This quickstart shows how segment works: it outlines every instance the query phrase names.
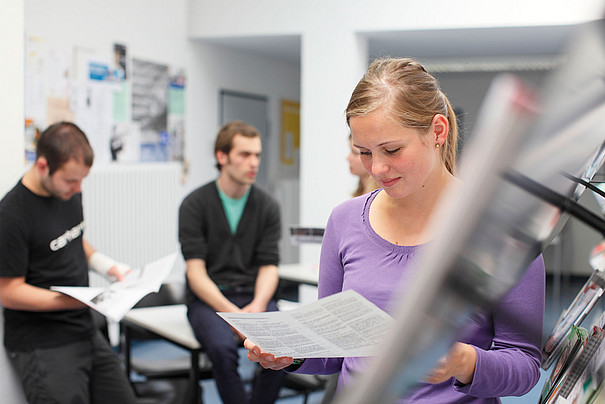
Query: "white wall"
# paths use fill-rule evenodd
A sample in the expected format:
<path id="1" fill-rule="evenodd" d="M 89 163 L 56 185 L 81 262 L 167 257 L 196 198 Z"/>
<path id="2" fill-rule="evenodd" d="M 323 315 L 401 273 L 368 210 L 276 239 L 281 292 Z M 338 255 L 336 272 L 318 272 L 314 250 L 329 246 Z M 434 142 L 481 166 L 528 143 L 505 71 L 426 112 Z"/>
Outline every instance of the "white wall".
<path id="1" fill-rule="evenodd" d="M 0 125 L 3 129 L 0 133 L 0 187 L 0 195 L 4 195 L 16 182 L 22 173 L 24 166 L 24 139 L 23 135 L 24 115 L 24 93 L 23 89 L 24 71 L 24 52 L 23 41 L 24 9 L 23 0 L 0 0 L 0 39 L 0 53 L 2 57 L 0 61 L 0 73 L 3 78 L 2 87 L 2 97 L 0 97 Z M 2 397 L 1 401 L 18 404 L 25 403 L 23 393 L 4 350 L 0 347 L 0 374 Z M 4 319 L 0 306 L 0 335 L 3 335 Z"/>
<path id="2" fill-rule="evenodd" d="M 24 50 L 23 41 L 24 9 L 23 0 L 0 0 L 0 12 L 0 54 L 4 56 L 0 60 L 0 72 L 3 78 L 2 85 L 2 97 L 0 97 L 0 122 L 2 129 L 0 133 L 0 178 L 0 195 L 4 195 L 16 182 L 22 173 L 24 166 L 24 139 L 23 135 L 24 115 Z"/>
<path id="3" fill-rule="evenodd" d="M 115 42 L 121 43 L 127 46 L 128 58 L 134 57 L 175 66 L 183 66 L 186 62 L 186 41 L 187 35 L 184 23 L 187 13 L 186 0 L 174 0 L 170 1 L 158 0 L 107 0 L 100 2 L 90 2 L 74 0 L 25 0 L 25 30 L 27 35 L 39 37 L 47 43 L 68 48 L 77 47 L 110 53 Z"/>
<path id="4" fill-rule="evenodd" d="M 187 75 L 186 155 L 191 165 L 183 193 L 215 177 L 213 150 L 213 142 L 218 126 L 218 89 L 228 89 L 267 95 L 269 100 L 272 138 L 277 139 L 279 131 L 279 104 L 281 99 L 300 100 L 300 67 L 281 63 L 273 63 L 264 59 L 226 51 L 188 41 L 186 31 L 187 0 L 130 0 L 126 1 L 110 0 L 92 3 L 75 0 L 0 0 L 0 49 L 3 55 L 1 65 L 3 77 L 12 79 L 2 81 L 3 96 L 0 100 L 0 119 L 3 129 L 0 133 L 3 146 L 0 150 L 0 184 L 2 195 L 18 180 L 24 169 L 24 141 L 23 137 L 24 107 L 24 40 L 32 35 L 51 47 L 62 49 L 83 48 L 105 53 L 109 56 L 114 42 L 126 44 L 129 58 L 135 57 L 177 67 L 185 67 Z M 0 369 L 4 398 L 12 403 L 24 402 L 18 383 L 10 384 L 13 377 L 10 367 L 3 356 L 4 350 L 0 350 Z M 265 146 L 272 154 L 277 152 L 276 142 Z"/>
<path id="5" fill-rule="evenodd" d="M 189 33 L 195 37 L 233 37 L 243 35 L 282 35 L 313 31 L 322 26 L 330 26 L 332 32 L 354 30 L 358 32 L 410 30 L 416 29 L 469 28 L 504 26 L 524 26 L 572 24 L 596 18 L 602 12 L 603 2 L 596 0 L 580 0 L 571 5 L 567 0 L 513 0 L 505 2 L 487 2 L 480 0 L 461 0 L 454 2 L 447 0 L 429 0 L 421 2 L 400 0 L 360 0 L 356 1 L 340 0 L 259 0 L 252 2 L 245 0 L 224 0 L 220 2 L 201 0 L 189 0 Z"/>
<path id="6" fill-rule="evenodd" d="M 214 143 L 219 127 L 219 90 L 231 90 L 260 95 L 268 97 L 269 123 L 268 142 L 263 143 L 263 155 L 262 164 L 268 164 L 268 183 L 274 186 L 270 190 L 281 204 L 282 220 L 281 263 L 290 263 L 298 261 L 299 254 L 298 249 L 291 244 L 287 234 L 289 225 L 298 223 L 298 204 L 288 203 L 290 195 L 285 194 L 294 192 L 298 198 L 298 183 L 282 177 L 278 166 L 280 137 L 280 104 L 283 99 L 298 101 L 300 97 L 300 66 L 228 50 L 193 40 L 189 44 L 190 66 L 190 79 L 188 83 L 187 102 L 187 115 L 186 158 L 191 169 L 184 190 L 185 194 L 202 184 L 216 178 L 219 172 L 215 168 Z"/>
<path id="7" fill-rule="evenodd" d="M 362 34 L 370 32 L 456 28 L 471 28 L 573 24 L 599 18 L 602 11 L 602 0 L 584 0 L 571 4 L 564 0 L 551 1 L 541 0 L 518 0 L 495 2 L 476 0 L 453 1 L 445 0 L 415 1 L 389 0 L 366 0 L 352 2 L 348 0 L 311 0 L 307 1 L 287 0 L 227 0 L 216 2 L 189 0 L 189 34 L 196 38 L 281 35 L 302 35 L 301 61 L 301 225 L 324 226 L 332 207 L 350 196 L 352 182 L 343 160 L 346 153 L 346 129 L 343 112 L 354 85 L 364 71 L 367 55 Z M 318 258 L 318 248 L 310 247 L 302 250 L 301 261 L 314 263 Z"/>
<path id="8" fill-rule="evenodd" d="M 462 115 L 460 116 L 468 138 L 472 133 L 473 125 L 476 121 L 483 98 L 492 82 L 495 77 L 502 73 L 494 72 L 463 72 L 459 73 L 440 73 L 436 74 L 442 89 L 449 99 L 453 107 L 462 109 Z M 539 71 L 518 71 L 513 74 L 523 80 L 531 86 L 538 89 L 540 84 L 549 75 L 550 71 L 543 70 Z"/>
<path id="9" fill-rule="evenodd" d="M 279 130 L 279 102 L 282 97 L 301 101 L 301 143 L 300 224 L 312 226 L 323 226 L 333 206 L 349 197 L 354 181 L 346 167 L 347 133 L 343 112 L 351 91 L 367 64 L 367 48 L 363 33 L 383 31 L 573 24 L 600 17 L 603 5 L 601 0 L 580 0 L 571 7 L 567 1 L 519 0 L 498 3 L 475 0 L 458 1 L 436 0 L 421 2 L 394 0 L 355 1 L 337 0 L 324 1 L 262 0 L 251 2 L 244 0 L 207 1 L 201 0 L 152 1 L 138 0 L 92 3 L 75 0 L 24 0 L 26 35 L 42 38 L 46 43 L 58 46 L 72 46 L 109 51 L 114 42 L 127 44 L 129 57 L 135 57 L 186 68 L 188 76 L 186 129 L 186 156 L 190 164 L 189 174 L 183 188 L 183 194 L 216 176 L 213 166 L 212 143 L 218 124 L 218 91 L 222 88 L 267 95 L 270 103 L 271 142 L 268 147 L 271 157 L 264 161 L 275 172 Z M 244 36 L 299 35 L 301 39 L 301 65 L 297 66 L 220 48 L 203 42 L 205 38 Z M 11 185 L 22 171 L 22 164 L 13 163 L 20 153 L 7 153 L 10 157 L 1 161 L 13 169 L 4 170 L 1 179 Z M 19 122 L 15 120 L 15 132 L 5 131 L 2 136 L 12 143 L 5 150 L 22 150 Z M 308 247 L 301 258 L 306 262 L 317 262 L 318 247 Z M 10 108 L 22 108 L 23 103 L 15 103 L 12 97 Z M 21 29 L 13 29 L 11 35 L 19 35 Z"/>
<path id="10" fill-rule="evenodd" d="M 263 144 L 263 164 L 270 164 L 269 177 L 270 183 L 280 177 L 275 166 L 277 159 L 280 129 L 280 103 L 282 99 L 298 101 L 300 97 L 300 71 L 298 65 L 281 62 L 226 49 L 208 44 L 201 41 L 189 41 L 188 48 L 191 75 L 188 82 L 187 103 L 187 122 L 186 157 L 190 164 L 191 172 L 186 187 L 188 191 L 216 177 L 218 173 L 215 167 L 214 148 L 214 141 L 219 128 L 219 90 L 231 90 L 260 95 L 268 97 L 269 121 L 269 144 Z"/>
<path id="11" fill-rule="evenodd" d="M 279 102 L 280 98 L 301 99 L 301 133 L 300 224 L 323 227 L 332 208 L 350 196 L 354 183 L 345 163 L 347 130 L 343 112 L 351 91 L 367 64 L 367 48 L 363 34 L 368 32 L 429 29 L 573 24 L 600 17 L 602 0 L 580 0 L 571 7 L 567 1 L 517 0 L 496 3 L 473 0 L 453 2 L 446 0 L 415 2 L 396 0 L 355 1 L 337 0 L 324 1 L 262 0 L 251 2 L 244 0 L 206 1 L 202 0 L 154 1 L 134 0 L 126 1 L 110 0 L 95 4 L 74 0 L 25 0 L 26 34 L 39 36 L 52 43 L 109 49 L 115 41 L 127 44 L 129 55 L 186 68 L 188 76 L 186 129 L 186 155 L 190 164 L 190 171 L 183 189 L 184 193 L 216 176 L 213 166 L 212 143 L 218 124 L 217 93 L 222 88 L 268 95 L 271 106 L 271 158 L 265 160 L 274 173 L 279 131 Z M 203 42 L 205 38 L 245 36 L 299 35 L 301 39 L 301 66 L 295 66 L 220 48 Z M 310 247 L 303 251 L 302 260 L 316 263 L 318 248 Z"/>
<path id="12" fill-rule="evenodd" d="M 366 47 L 363 32 L 455 28 L 573 24 L 600 17 L 603 5 L 601 0 L 581 0 L 571 3 L 567 0 L 516 0 L 493 2 L 478 0 L 428 0 L 423 2 L 399 0 L 256 0 L 224 0 L 219 2 L 206 0 L 141 0 L 90 2 L 75 0 L 0 0 L 0 64 L 3 80 L 0 102 L 1 143 L 0 156 L 0 191 L 3 195 L 16 181 L 23 171 L 24 70 L 23 33 L 40 37 L 49 43 L 61 46 L 78 46 L 109 50 L 115 41 L 128 46 L 128 56 L 185 67 L 188 75 L 186 131 L 186 155 L 192 166 L 183 193 L 217 176 L 213 166 L 212 143 L 218 124 L 218 90 L 224 88 L 267 95 L 270 100 L 272 137 L 277 139 L 279 124 L 278 105 L 280 98 L 301 99 L 301 224 L 322 226 L 333 206 L 348 197 L 354 184 L 344 161 L 347 148 L 343 111 L 353 86 L 366 67 Z M 188 41 L 189 37 L 197 39 L 255 35 L 286 35 L 301 35 L 301 66 L 293 66 L 214 47 L 199 41 Z M 315 262 L 318 249 L 310 248 L 302 261 Z M 9 402 L 18 402 L 18 392 L 2 390 Z M 0 378 L 6 381 L 4 364 L 0 361 Z"/>
<path id="13" fill-rule="evenodd" d="M 110 54 L 115 42 L 127 45 L 127 59 L 138 58 L 177 67 L 184 67 L 187 75 L 185 156 L 189 167 L 182 190 L 182 197 L 196 187 L 216 177 L 218 173 L 214 167 L 213 145 L 219 122 L 218 100 L 220 90 L 225 89 L 251 93 L 267 96 L 269 101 L 270 141 L 265 147 L 263 163 L 271 165 L 270 173 L 278 170 L 272 167 L 277 161 L 280 123 L 279 108 L 281 99 L 300 100 L 300 66 L 266 60 L 262 58 L 225 50 L 188 40 L 186 31 L 188 10 L 186 0 L 167 1 L 161 0 L 132 0 L 126 1 L 110 0 L 99 3 L 84 2 L 77 0 L 25 0 L 25 29 L 27 37 L 39 38 L 50 47 L 65 49 L 77 48 L 97 51 L 101 56 Z M 288 212 L 291 216 L 299 212 Z"/>

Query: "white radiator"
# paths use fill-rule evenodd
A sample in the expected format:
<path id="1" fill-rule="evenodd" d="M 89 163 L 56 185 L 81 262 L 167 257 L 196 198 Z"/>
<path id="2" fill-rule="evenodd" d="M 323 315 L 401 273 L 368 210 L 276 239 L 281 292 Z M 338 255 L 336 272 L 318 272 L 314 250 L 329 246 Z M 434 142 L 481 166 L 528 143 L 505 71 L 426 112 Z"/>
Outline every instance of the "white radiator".
<path id="1" fill-rule="evenodd" d="M 93 167 L 88 177 L 84 180 L 82 188 L 85 224 L 85 238 L 98 250 L 119 261 L 130 265 L 135 268 L 178 250 L 178 211 L 182 192 L 180 183 L 181 163 L 138 163 L 129 165 L 119 164 Z M 90 281 L 91 286 L 101 286 L 108 283 L 102 276 L 92 273 Z"/>

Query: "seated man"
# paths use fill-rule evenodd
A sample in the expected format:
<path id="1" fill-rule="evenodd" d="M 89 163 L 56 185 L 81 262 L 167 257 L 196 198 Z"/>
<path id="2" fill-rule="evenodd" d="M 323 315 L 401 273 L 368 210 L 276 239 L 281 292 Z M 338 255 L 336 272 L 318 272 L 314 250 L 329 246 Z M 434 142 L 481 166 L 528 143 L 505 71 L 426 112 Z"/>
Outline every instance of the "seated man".
<path id="1" fill-rule="evenodd" d="M 107 341 L 95 327 L 90 311 L 83 303 L 66 295 L 48 289 L 52 286 L 88 286 L 88 267 L 121 280 L 127 269 L 94 249 L 83 237 L 85 227 L 81 195 L 81 184 L 93 164 L 93 152 L 84 133 L 73 123 L 61 122 L 50 126 L 38 139 L 36 161 L 16 185 L 0 202 L 0 300 L 4 310 L 4 345 L 20 378 L 28 403 L 135 403 L 135 396 L 117 357 Z"/>
<path id="2" fill-rule="evenodd" d="M 218 316 L 215 312 L 253 312 L 276 311 L 277 307 L 274 296 L 279 280 L 277 267 L 279 260 L 278 242 L 281 230 L 279 206 L 273 198 L 254 185 L 259 166 L 262 148 L 259 132 L 253 127 L 241 121 L 235 121 L 226 125 L 219 131 L 215 145 L 216 165 L 220 172 L 218 179 L 195 190 L 182 201 L 179 213 L 179 239 L 183 256 L 186 263 L 188 317 L 197 339 L 205 348 L 213 364 L 214 377 L 223 402 L 227 404 L 258 403 L 273 403 L 278 395 L 285 373 L 262 369 L 256 377 L 251 398 L 247 397 L 243 383 L 238 373 L 238 351 L 241 341 L 228 324 Z"/>

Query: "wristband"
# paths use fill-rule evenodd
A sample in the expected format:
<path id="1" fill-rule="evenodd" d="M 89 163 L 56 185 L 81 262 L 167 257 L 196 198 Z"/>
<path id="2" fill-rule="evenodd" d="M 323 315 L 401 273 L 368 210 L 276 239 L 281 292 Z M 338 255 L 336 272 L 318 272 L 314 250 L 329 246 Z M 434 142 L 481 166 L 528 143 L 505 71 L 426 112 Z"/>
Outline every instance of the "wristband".
<path id="1" fill-rule="evenodd" d="M 108 272 L 115 265 L 122 276 L 130 270 L 129 266 L 118 262 L 111 258 L 97 251 L 89 257 L 88 264 L 89 268 L 105 276 L 109 277 Z"/>
<path id="2" fill-rule="evenodd" d="M 293 361 L 293 363 L 285 368 L 284 367 L 284 371 L 289 372 L 293 372 L 297 370 L 305 361 L 305 359 L 296 359 L 296 357 Z"/>
<path id="3" fill-rule="evenodd" d="M 95 252 L 89 257 L 88 264 L 89 268 L 97 272 L 106 276 L 110 268 L 117 264 L 117 262 L 111 258 L 99 252 Z"/>

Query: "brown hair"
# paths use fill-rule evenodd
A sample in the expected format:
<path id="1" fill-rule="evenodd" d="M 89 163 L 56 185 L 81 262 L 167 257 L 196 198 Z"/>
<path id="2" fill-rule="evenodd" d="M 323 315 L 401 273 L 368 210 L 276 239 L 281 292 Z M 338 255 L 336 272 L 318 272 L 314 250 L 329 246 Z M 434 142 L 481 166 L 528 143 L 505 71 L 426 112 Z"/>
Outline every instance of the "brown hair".
<path id="1" fill-rule="evenodd" d="M 214 147 L 215 157 L 218 150 L 228 155 L 233 146 L 233 139 L 237 134 L 247 137 L 260 137 L 260 132 L 253 126 L 242 121 L 232 121 L 223 126 L 219 131 L 215 143 L 215 149 Z M 220 172 L 221 166 L 217 161 L 215 165 Z"/>
<path id="2" fill-rule="evenodd" d="M 73 159 L 84 164 L 88 167 L 92 166 L 94 158 L 94 153 L 84 132 L 76 125 L 70 122 L 58 122 L 48 127 L 40 136 L 37 142 L 36 150 L 37 158 L 44 157 L 47 161 L 50 175 L 60 168 L 71 159 Z"/>
<path id="3" fill-rule="evenodd" d="M 396 122 L 403 127 L 425 130 L 430 129 L 435 115 L 442 114 L 447 118 L 449 125 L 449 132 L 441 151 L 442 160 L 450 173 L 455 174 L 458 129 L 455 114 L 446 96 L 441 90 L 436 78 L 427 72 L 422 65 L 412 59 L 406 58 L 380 58 L 373 61 L 353 92 L 346 110 L 346 119 L 348 125 L 351 117 L 366 115 L 381 108 Z"/>

